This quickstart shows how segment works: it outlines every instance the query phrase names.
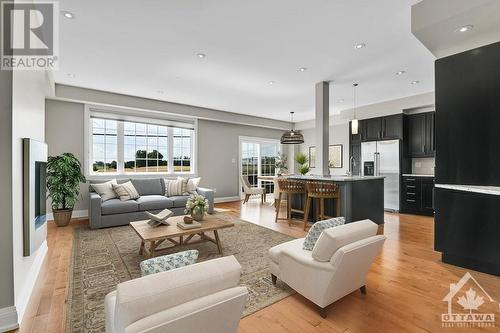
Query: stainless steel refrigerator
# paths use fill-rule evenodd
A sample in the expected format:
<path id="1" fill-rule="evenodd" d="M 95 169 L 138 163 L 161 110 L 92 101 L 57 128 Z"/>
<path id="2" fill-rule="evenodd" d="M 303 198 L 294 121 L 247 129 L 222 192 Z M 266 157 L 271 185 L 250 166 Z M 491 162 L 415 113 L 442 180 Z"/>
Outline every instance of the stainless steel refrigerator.
<path id="1" fill-rule="evenodd" d="M 399 211 L 399 203 L 400 197 L 399 193 L 400 171 L 400 157 L 399 140 L 388 140 L 386 141 L 379 141 L 363 142 L 361 146 L 361 168 L 364 176 L 377 175 L 384 176 L 384 209 L 395 211 Z"/>

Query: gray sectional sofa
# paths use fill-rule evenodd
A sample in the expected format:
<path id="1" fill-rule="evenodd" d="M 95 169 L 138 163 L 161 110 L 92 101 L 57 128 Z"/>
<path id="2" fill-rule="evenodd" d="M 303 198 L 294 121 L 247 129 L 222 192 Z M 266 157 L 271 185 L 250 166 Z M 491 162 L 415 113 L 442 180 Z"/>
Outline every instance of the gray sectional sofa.
<path id="1" fill-rule="evenodd" d="M 172 211 L 177 215 L 183 215 L 188 196 L 174 196 L 168 197 L 164 196 L 165 190 L 164 178 L 150 178 L 146 179 L 142 178 L 131 179 L 117 179 L 118 184 L 124 183 L 130 180 L 133 184 L 140 196 L 137 200 L 121 201 L 118 199 L 113 199 L 102 202 L 101 197 L 95 192 L 91 185 L 89 191 L 89 217 L 90 227 L 93 229 L 116 226 L 126 225 L 130 222 L 146 218 L 145 211 L 157 213 L 166 208 Z M 209 208 L 208 213 L 212 214 L 214 209 L 214 193 L 212 189 L 198 188 L 196 192 L 209 200 Z M 102 183 L 109 180 L 99 180 L 97 181 L 90 181 L 90 183 Z"/>

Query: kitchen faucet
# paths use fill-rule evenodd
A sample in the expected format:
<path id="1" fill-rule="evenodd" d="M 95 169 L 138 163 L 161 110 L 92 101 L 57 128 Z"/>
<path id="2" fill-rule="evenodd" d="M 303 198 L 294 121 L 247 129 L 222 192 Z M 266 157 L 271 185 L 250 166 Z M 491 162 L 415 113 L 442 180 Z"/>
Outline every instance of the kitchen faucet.
<path id="1" fill-rule="evenodd" d="M 347 173 L 349 176 L 353 176 L 353 168 L 356 167 L 356 161 L 354 157 L 355 156 L 351 156 L 349 159 L 349 169 Z"/>

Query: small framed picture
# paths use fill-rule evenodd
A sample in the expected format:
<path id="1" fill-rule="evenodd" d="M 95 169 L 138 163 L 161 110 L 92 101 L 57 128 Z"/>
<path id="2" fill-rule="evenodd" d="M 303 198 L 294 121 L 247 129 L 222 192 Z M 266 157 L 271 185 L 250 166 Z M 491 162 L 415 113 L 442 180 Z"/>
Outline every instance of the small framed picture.
<path id="1" fill-rule="evenodd" d="M 341 144 L 337 144 L 333 145 L 329 145 L 329 167 L 332 168 L 342 168 L 343 166 L 343 145 Z"/>

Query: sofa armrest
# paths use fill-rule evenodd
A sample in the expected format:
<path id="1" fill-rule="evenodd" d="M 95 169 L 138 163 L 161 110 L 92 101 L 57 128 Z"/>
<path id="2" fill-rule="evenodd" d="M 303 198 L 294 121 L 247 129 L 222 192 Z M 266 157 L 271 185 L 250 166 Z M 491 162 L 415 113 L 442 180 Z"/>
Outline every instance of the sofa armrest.
<path id="1" fill-rule="evenodd" d="M 206 188 L 202 188 L 198 187 L 196 191 L 197 191 L 198 194 L 204 196 L 209 202 L 209 206 L 208 213 L 211 214 L 214 212 L 214 191 L 211 189 Z"/>
<path id="2" fill-rule="evenodd" d="M 102 227 L 101 220 L 101 208 L 102 200 L 99 194 L 98 194 L 94 192 L 89 192 L 89 223 L 91 228 L 93 229 L 100 228 Z"/>
<path id="3" fill-rule="evenodd" d="M 241 266 L 233 256 L 228 256 L 207 261 L 155 274 L 124 282 L 117 286 L 115 317 L 116 332 L 123 332 L 127 326 L 141 319 L 190 301 L 216 293 L 220 291 L 238 286 L 241 272 Z"/>

